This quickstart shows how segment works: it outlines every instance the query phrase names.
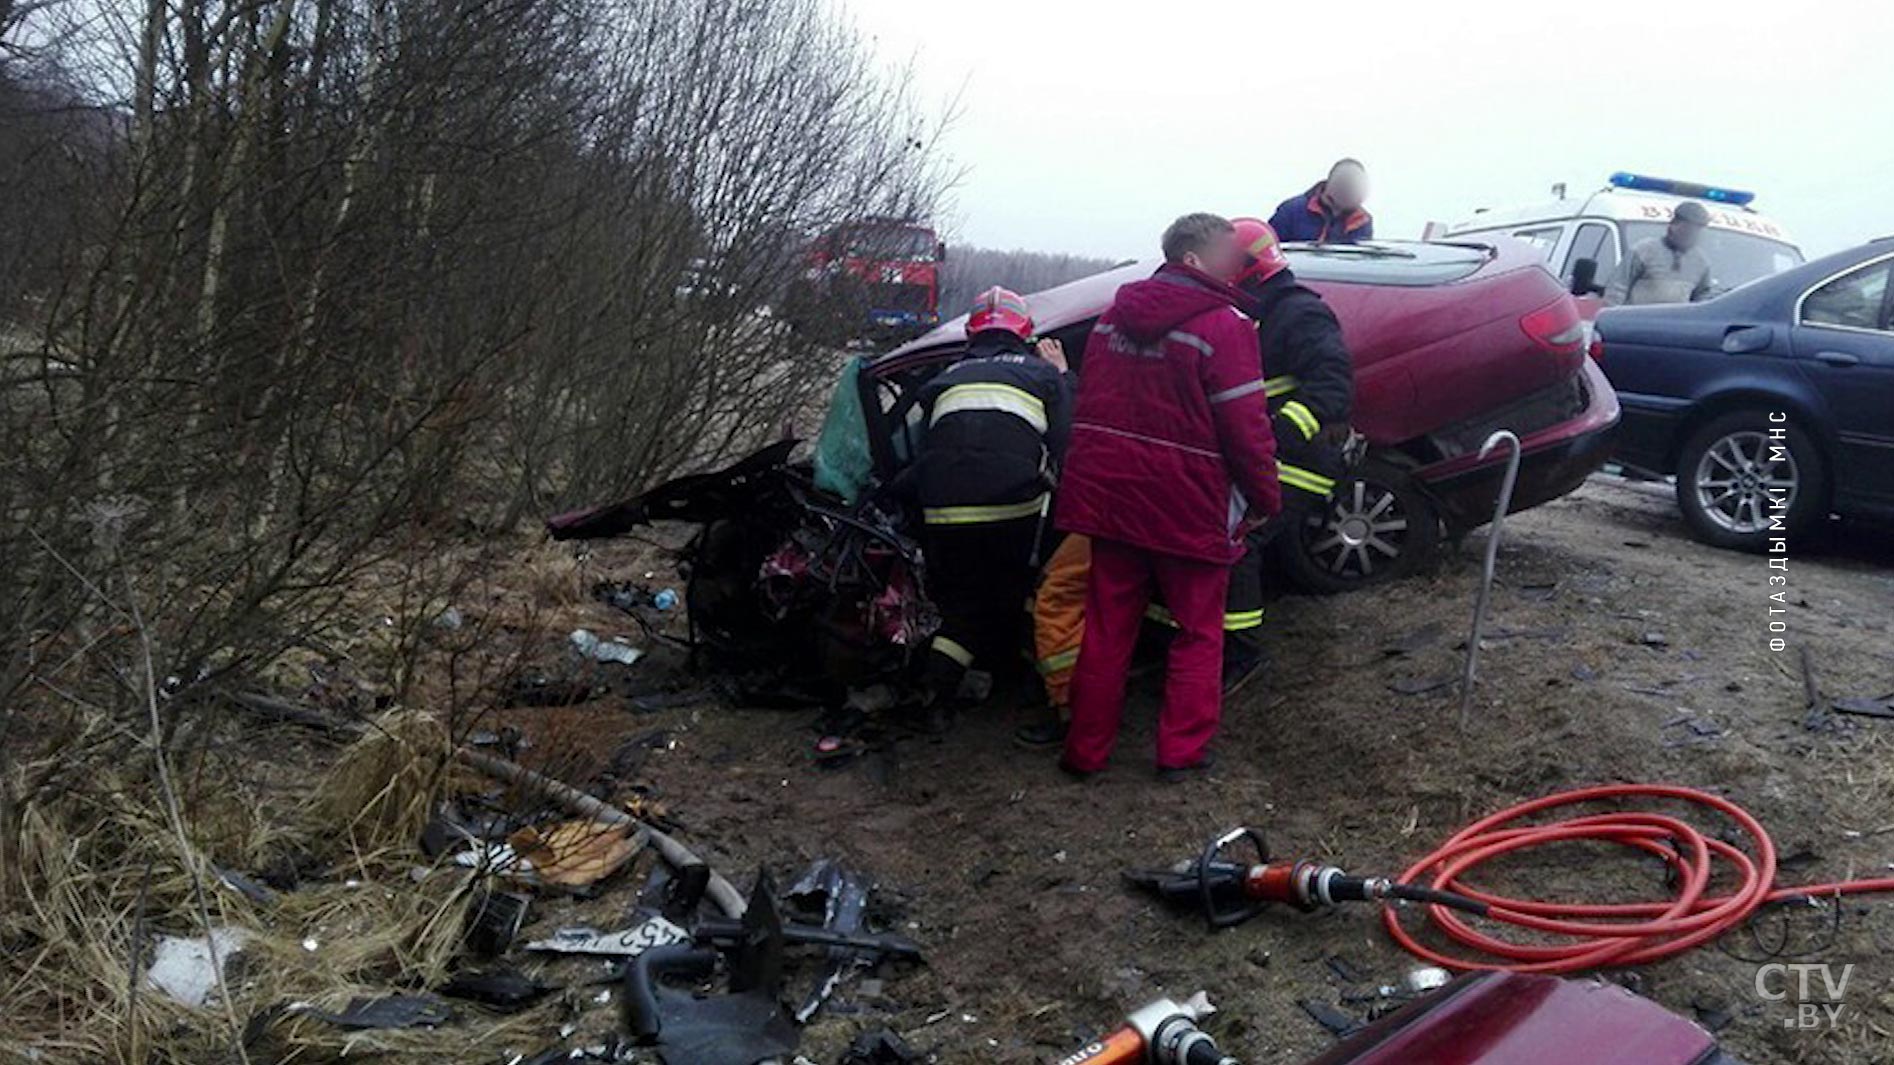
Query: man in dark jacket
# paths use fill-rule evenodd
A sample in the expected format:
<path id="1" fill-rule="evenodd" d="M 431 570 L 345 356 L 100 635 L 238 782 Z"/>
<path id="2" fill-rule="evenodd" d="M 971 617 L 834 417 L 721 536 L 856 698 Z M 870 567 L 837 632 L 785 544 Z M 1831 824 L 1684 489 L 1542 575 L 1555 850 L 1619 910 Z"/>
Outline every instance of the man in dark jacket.
<path id="1" fill-rule="evenodd" d="M 1249 550 L 1233 571 L 1225 616 L 1226 637 L 1224 676 L 1226 695 L 1258 671 L 1262 660 L 1256 636 L 1263 619 L 1262 552 L 1281 531 L 1325 507 L 1346 467 L 1342 450 L 1348 437 L 1354 390 L 1351 358 L 1338 320 L 1320 295 L 1297 283 L 1274 230 L 1261 220 L 1244 218 L 1234 222 L 1238 244 L 1247 258 L 1234 283 L 1249 300 L 1248 311 L 1256 319 L 1283 503 L 1281 512 L 1248 538 Z"/>
<path id="2" fill-rule="evenodd" d="M 1355 243 L 1374 239 L 1372 217 L 1363 207 L 1367 190 L 1365 169 L 1359 161 L 1347 157 L 1333 164 L 1327 178 L 1303 193 L 1282 201 L 1269 222 L 1281 240 L 1294 242 Z"/>
<path id="3" fill-rule="evenodd" d="M 1179 627 L 1169 649 L 1165 696 L 1158 723 L 1157 766 L 1168 780 L 1207 765 L 1221 710 L 1222 615 L 1231 565 L 1242 555 L 1244 534 L 1281 508 L 1254 324 L 1239 309 L 1245 298 L 1227 283 L 1244 262 L 1229 221 L 1214 215 L 1192 214 L 1174 221 L 1162 238 L 1166 263 L 1151 278 L 1123 286 L 1088 338 L 1073 433 L 1058 504 L 1060 527 L 1091 538 L 1092 558 L 1082 643 L 1072 682 L 1072 720 L 1060 765 L 1074 776 L 1099 772 L 1110 758 L 1122 715 L 1126 677 L 1143 614 L 1155 588 Z"/>
<path id="4" fill-rule="evenodd" d="M 977 665 L 989 671 L 1023 647 L 1026 603 L 1032 594 L 1055 469 L 1070 432 L 1072 409 L 1062 349 L 1056 340 L 1041 340 L 1036 351 L 1028 346 L 1034 327 L 1024 299 L 996 286 L 978 296 L 968 319 L 968 354 L 938 374 L 923 388 L 919 403 L 928 423 L 914 471 L 924 524 L 928 590 L 943 619 L 931 643 L 924 680 L 937 701 L 956 695 L 966 671 Z"/>

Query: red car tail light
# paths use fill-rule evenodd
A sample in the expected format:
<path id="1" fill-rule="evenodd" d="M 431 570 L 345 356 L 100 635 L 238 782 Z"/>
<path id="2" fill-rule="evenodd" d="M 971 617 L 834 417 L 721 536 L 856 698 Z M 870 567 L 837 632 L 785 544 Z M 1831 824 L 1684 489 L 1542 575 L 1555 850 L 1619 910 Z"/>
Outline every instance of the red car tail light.
<path id="1" fill-rule="evenodd" d="M 1520 319 L 1521 328 L 1534 343 L 1555 354 L 1577 354 L 1584 350 L 1588 331 L 1574 301 L 1568 297 L 1562 296 L 1557 300 L 1527 314 Z"/>

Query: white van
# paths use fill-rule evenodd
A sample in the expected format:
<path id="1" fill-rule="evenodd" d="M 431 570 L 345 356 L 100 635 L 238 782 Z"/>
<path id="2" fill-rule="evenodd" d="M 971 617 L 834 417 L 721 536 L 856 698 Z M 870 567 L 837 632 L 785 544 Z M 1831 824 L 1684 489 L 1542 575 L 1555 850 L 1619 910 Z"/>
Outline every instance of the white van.
<path id="1" fill-rule="evenodd" d="M 1553 201 L 1527 207 L 1482 209 L 1466 221 L 1451 225 L 1429 224 L 1425 239 L 1438 241 L 1506 235 L 1533 244 L 1545 254 L 1548 268 L 1578 297 L 1602 295 L 1629 247 L 1663 233 L 1676 206 L 1687 200 L 1703 200 L 1711 219 L 1700 246 L 1711 267 L 1716 293 L 1801 264 L 1805 256 L 1779 224 L 1749 207 L 1753 193 L 1622 172 L 1612 175 L 1606 187 L 1586 197 L 1567 198 L 1563 185 L 1555 186 Z"/>

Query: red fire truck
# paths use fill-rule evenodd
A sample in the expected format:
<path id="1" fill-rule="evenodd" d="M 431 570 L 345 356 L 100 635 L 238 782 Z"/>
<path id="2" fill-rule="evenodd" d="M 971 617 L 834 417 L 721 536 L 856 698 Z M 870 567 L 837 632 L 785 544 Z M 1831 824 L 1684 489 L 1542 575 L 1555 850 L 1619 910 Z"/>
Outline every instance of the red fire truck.
<path id="1" fill-rule="evenodd" d="M 930 225 L 892 218 L 870 218 L 835 226 L 811 245 L 806 279 L 816 293 L 838 308 L 845 308 L 847 320 L 840 324 L 849 339 L 897 342 L 915 337 L 939 324 L 939 267 L 947 251 Z"/>

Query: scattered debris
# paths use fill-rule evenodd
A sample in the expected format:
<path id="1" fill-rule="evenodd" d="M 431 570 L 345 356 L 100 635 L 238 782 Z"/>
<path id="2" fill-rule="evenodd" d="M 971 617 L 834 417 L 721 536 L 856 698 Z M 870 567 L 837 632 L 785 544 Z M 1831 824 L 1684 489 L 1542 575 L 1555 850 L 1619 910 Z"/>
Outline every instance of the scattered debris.
<path id="1" fill-rule="evenodd" d="M 622 957 L 635 957 L 654 947 L 690 942 L 690 934 L 666 918 L 658 915 L 626 930 L 603 932 L 585 927 L 559 929 L 548 938 L 528 942 L 523 949 L 531 951 Z"/>
<path id="2" fill-rule="evenodd" d="M 1333 1035 L 1339 1038 L 1350 1036 L 1365 1026 L 1362 1021 L 1332 1005 L 1318 1000 L 1306 999 L 1297 1003 L 1309 1016 Z"/>
<path id="3" fill-rule="evenodd" d="M 504 969 L 485 972 L 458 973 L 438 989 L 442 995 L 469 1000 L 505 1012 L 513 1012 L 524 1008 L 558 988 L 552 985 L 544 984 L 515 970 Z"/>
<path id="4" fill-rule="evenodd" d="M 1408 695 L 1421 695 L 1449 687 L 1457 683 L 1454 677 L 1436 677 L 1434 678 L 1401 678 L 1390 683 L 1388 687 L 1397 694 Z"/>
<path id="5" fill-rule="evenodd" d="M 743 916 L 717 950 L 679 944 L 658 947 L 639 954 L 624 971 L 625 1023 L 637 1043 L 656 1046 L 666 1065 L 745 1065 L 794 1052 L 801 1034 L 783 1013 L 779 1002 L 786 936 L 776 905 L 774 884 L 766 874 L 759 873 Z M 665 987 L 666 978 L 688 977 L 697 985 L 715 971 L 721 953 L 727 964 L 729 991 L 720 995 L 702 995 Z M 700 942 L 706 939 L 701 924 L 697 932 Z"/>
<path id="6" fill-rule="evenodd" d="M 601 693 L 603 687 L 588 680 L 573 678 L 555 678 L 538 672 L 514 676 L 500 696 L 502 705 L 508 707 L 552 707 L 578 705 L 590 701 Z"/>
<path id="7" fill-rule="evenodd" d="M 1427 993 L 1443 987 L 1453 979 L 1453 974 L 1447 969 L 1435 966 L 1423 966 L 1412 969 L 1405 974 L 1403 981 L 1406 990 L 1413 994 Z"/>
<path id="8" fill-rule="evenodd" d="M 273 905 L 277 899 L 276 893 L 269 887 L 241 873 L 229 869 L 217 868 L 215 872 L 221 885 L 240 894 L 257 905 Z"/>
<path id="9" fill-rule="evenodd" d="M 197 1008 L 206 1005 L 230 967 L 231 961 L 251 937 L 249 930 L 235 926 L 213 927 L 207 936 L 194 938 L 167 936 L 159 938 L 146 977 L 146 984 L 183 1005 Z"/>
<path id="10" fill-rule="evenodd" d="M 580 656 L 600 662 L 630 666 L 639 661 L 646 654 L 643 650 L 616 640 L 602 640 L 590 630 L 581 628 L 573 631 L 568 638 L 571 645 Z"/>
<path id="11" fill-rule="evenodd" d="M 1649 631 L 1640 635 L 1637 642 L 1644 646 L 1656 648 L 1664 648 L 1669 646 L 1670 642 L 1667 636 L 1661 632 Z"/>
<path id="12" fill-rule="evenodd" d="M 515 940 L 528 915 L 530 904 L 529 897 L 516 893 L 482 891 L 474 900 L 468 911 L 466 941 L 468 948 L 478 955 L 492 957 L 505 952 Z"/>
<path id="13" fill-rule="evenodd" d="M 794 905 L 819 907 L 822 917 L 822 927 L 832 932 L 849 935 L 859 932 L 863 926 L 869 886 L 833 862 L 823 859 L 812 865 L 790 890 L 787 899 Z M 824 970 L 815 987 L 805 998 L 794 1014 L 797 1023 L 805 1024 L 851 973 L 859 969 L 871 967 L 877 959 L 872 954 L 841 946 L 828 948 Z"/>
<path id="14" fill-rule="evenodd" d="M 455 1015 L 445 1002 L 433 995 L 419 994 L 401 994 L 378 999 L 354 998 L 341 1011 L 329 1012 L 308 1003 L 293 1004 L 290 1008 L 292 1012 L 301 1013 L 340 1027 L 351 1029 L 401 1029 L 419 1027 L 435 1027 L 453 1020 Z"/>
<path id="15" fill-rule="evenodd" d="M 840 1059 L 837 1065 L 919 1065 L 928 1059 L 910 1047 L 899 1035 L 888 1029 L 883 1028 L 861 1033 L 853 1040 Z"/>
<path id="16" fill-rule="evenodd" d="M 691 688 L 672 692 L 657 692 L 633 696 L 626 700 L 627 707 L 636 713 L 652 713 L 699 704 L 710 698 L 710 692 L 703 688 Z"/>
<path id="17" fill-rule="evenodd" d="M 1597 672 L 1587 665 L 1581 664 L 1574 667 L 1571 672 L 1573 678 L 1581 682 L 1590 682 L 1596 680 L 1598 676 Z"/>
<path id="18" fill-rule="evenodd" d="M 545 831 L 529 826 L 508 837 L 507 844 L 519 860 L 508 873 L 513 875 L 523 871 L 530 872 L 530 882 L 572 888 L 585 888 L 608 877 L 626 865 L 642 849 L 643 841 L 628 825 L 616 825 L 595 821 L 569 821 Z"/>
<path id="19" fill-rule="evenodd" d="M 1340 955 L 1331 955 L 1325 959 L 1325 964 L 1334 975 L 1341 980 L 1348 983 L 1362 983 L 1368 978 Z"/>
<path id="20" fill-rule="evenodd" d="M 1830 703 L 1830 708 L 1837 713 L 1884 719 L 1894 719 L 1894 693 L 1877 699 L 1855 697 L 1839 699 Z"/>

